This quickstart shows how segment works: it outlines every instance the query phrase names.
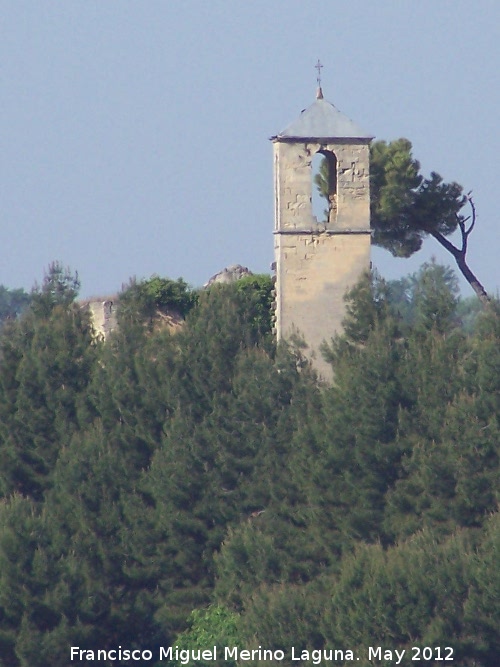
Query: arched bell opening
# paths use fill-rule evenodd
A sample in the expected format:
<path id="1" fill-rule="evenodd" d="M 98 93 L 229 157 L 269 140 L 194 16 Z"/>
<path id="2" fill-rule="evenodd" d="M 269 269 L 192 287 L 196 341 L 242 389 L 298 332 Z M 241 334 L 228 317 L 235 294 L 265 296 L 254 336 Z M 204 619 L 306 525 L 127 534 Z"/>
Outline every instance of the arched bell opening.
<path id="1" fill-rule="evenodd" d="M 312 199 L 313 215 L 319 223 L 328 224 L 332 224 L 337 221 L 338 206 L 337 163 L 337 159 L 334 153 L 330 151 L 320 151 L 313 156 L 312 165 Z"/>

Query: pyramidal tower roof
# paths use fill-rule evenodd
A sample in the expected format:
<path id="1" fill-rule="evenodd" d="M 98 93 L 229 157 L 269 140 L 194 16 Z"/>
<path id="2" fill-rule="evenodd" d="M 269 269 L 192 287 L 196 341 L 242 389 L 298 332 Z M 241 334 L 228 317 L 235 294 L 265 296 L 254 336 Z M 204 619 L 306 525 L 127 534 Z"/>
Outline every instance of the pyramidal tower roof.
<path id="1" fill-rule="evenodd" d="M 274 141 L 280 141 L 310 139 L 360 139 L 369 140 L 373 139 L 373 135 L 363 130 L 328 101 L 324 99 L 321 87 L 319 86 L 315 102 L 302 112 L 300 116 L 285 129 L 277 135 L 271 138 Z"/>

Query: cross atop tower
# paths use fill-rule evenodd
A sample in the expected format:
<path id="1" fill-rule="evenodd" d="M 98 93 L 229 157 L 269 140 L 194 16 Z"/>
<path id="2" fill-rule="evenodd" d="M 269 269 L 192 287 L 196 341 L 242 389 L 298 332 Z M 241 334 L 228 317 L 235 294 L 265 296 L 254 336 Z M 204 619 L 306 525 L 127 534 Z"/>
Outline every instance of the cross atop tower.
<path id="1" fill-rule="evenodd" d="M 317 76 L 317 80 L 318 86 L 316 97 L 318 99 L 323 99 L 323 94 L 321 86 L 321 70 L 323 66 L 318 58 L 317 64 L 315 66 L 318 72 Z"/>
<path id="2" fill-rule="evenodd" d="M 315 67 L 317 70 L 318 71 L 317 78 L 318 87 L 321 87 L 321 70 L 323 67 L 323 66 L 318 58 L 317 65 L 316 63 Z"/>

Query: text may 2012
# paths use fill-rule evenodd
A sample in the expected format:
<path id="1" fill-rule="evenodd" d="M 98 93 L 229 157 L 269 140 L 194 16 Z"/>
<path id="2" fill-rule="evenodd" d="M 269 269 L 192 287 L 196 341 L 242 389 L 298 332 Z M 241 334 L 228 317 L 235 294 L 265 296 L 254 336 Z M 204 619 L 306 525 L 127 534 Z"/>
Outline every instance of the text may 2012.
<path id="1" fill-rule="evenodd" d="M 241 649 L 235 646 L 229 647 L 220 647 L 214 646 L 209 649 L 183 649 L 176 646 L 166 648 L 160 646 L 158 660 L 175 660 L 182 665 L 186 665 L 192 661 L 216 661 L 220 655 L 224 660 L 245 661 L 258 660 L 263 662 L 268 661 L 281 661 L 288 657 L 293 661 L 309 662 L 316 665 L 323 661 L 340 662 L 358 661 L 360 657 L 351 650 L 337 649 L 318 649 L 310 650 L 291 647 L 289 651 L 278 649 L 265 649 L 260 646 L 256 649 Z M 375 661 L 391 662 L 399 666 L 406 655 L 407 660 L 422 662 L 439 661 L 453 661 L 453 647 L 412 647 L 408 649 L 391 649 L 380 646 L 369 646 L 367 650 L 367 659 Z M 71 646 L 70 661 L 148 661 L 153 660 L 153 652 L 148 649 L 130 649 L 119 647 L 115 649 L 102 649 L 94 650 Z"/>

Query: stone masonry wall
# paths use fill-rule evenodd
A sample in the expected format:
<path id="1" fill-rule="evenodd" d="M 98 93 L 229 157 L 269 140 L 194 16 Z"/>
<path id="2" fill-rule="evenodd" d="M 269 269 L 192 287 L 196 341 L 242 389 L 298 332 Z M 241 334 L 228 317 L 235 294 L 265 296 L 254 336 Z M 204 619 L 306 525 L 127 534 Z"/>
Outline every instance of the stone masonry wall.
<path id="1" fill-rule="evenodd" d="M 340 141 L 335 143 L 303 142 L 274 142 L 275 156 L 276 230 L 314 230 L 320 228 L 343 230 L 357 230 L 369 228 L 370 214 L 369 181 L 369 145 L 365 143 L 345 143 Z M 317 153 L 326 151 L 335 154 L 337 161 L 337 187 L 338 211 L 335 223 L 320 223 L 313 217 L 312 206 L 312 160 Z"/>
<path id="2" fill-rule="evenodd" d="M 82 303 L 81 306 L 88 309 L 90 313 L 92 322 L 96 337 L 101 338 L 105 340 L 113 330 L 117 327 L 117 323 L 115 297 L 111 298 L 97 299 L 88 300 Z"/>
<path id="3" fill-rule="evenodd" d="M 320 347 L 325 340 L 329 342 L 335 333 L 340 331 L 345 312 L 344 294 L 370 266 L 370 234 L 337 234 L 319 233 L 321 234 L 275 235 L 276 266 L 277 284 L 276 326 L 279 338 L 290 339 L 295 333 L 306 341 L 305 353 L 323 378 L 330 379 L 333 373 L 321 354 Z"/>
<path id="4" fill-rule="evenodd" d="M 336 333 L 341 331 L 345 310 L 344 295 L 370 267 L 370 242 L 369 145 L 367 141 L 341 140 L 335 143 L 280 141 L 274 142 L 275 168 L 275 254 L 276 278 L 276 330 L 278 339 L 288 339 L 296 333 L 306 342 L 305 353 L 324 380 L 332 380 L 332 369 L 324 362 L 320 349 L 324 341 L 329 342 Z M 332 152 L 337 159 L 337 211 L 332 220 L 318 223 L 312 213 L 312 159 L 317 152 Z"/>

